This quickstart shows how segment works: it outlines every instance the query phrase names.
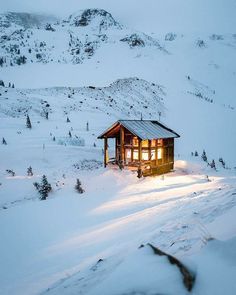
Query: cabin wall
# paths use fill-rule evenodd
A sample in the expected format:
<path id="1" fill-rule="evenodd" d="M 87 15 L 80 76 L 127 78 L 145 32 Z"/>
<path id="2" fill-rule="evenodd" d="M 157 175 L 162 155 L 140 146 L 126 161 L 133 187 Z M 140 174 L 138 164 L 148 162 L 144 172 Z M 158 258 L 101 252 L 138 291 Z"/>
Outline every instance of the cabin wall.
<path id="1" fill-rule="evenodd" d="M 156 174 L 160 174 L 168 172 L 172 170 L 174 166 L 174 138 L 163 139 L 145 140 L 141 141 L 127 130 L 124 128 L 121 133 L 118 134 L 116 138 L 116 163 L 118 164 L 122 161 L 123 165 L 131 167 L 137 167 L 141 163 L 144 176 Z M 140 141 L 141 146 L 138 145 Z"/>

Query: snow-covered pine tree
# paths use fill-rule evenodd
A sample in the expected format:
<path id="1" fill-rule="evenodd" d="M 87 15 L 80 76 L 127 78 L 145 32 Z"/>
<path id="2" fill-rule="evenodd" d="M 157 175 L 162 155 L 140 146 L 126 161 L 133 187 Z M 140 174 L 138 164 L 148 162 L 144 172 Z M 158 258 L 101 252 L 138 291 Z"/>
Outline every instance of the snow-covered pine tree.
<path id="1" fill-rule="evenodd" d="M 68 132 L 70 139 L 72 136 L 72 135 L 70 131 L 69 130 L 69 134 Z"/>
<path id="2" fill-rule="evenodd" d="M 210 167 L 214 169 L 216 169 L 214 158 L 210 164 Z"/>
<path id="3" fill-rule="evenodd" d="M 4 81 L 2 80 L 0 80 L 0 86 L 5 87 Z"/>
<path id="4" fill-rule="evenodd" d="M 33 184 L 39 193 L 40 195 L 40 199 L 45 201 L 48 196 L 49 192 L 53 191 L 52 190 L 51 184 L 49 183 L 48 182 L 47 178 L 44 174 L 42 177 L 41 183 L 38 183 L 36 182 Z"/>
<path id="5" fill-rule="evenodd" d="M 31 166 L 30 165 L 27 169 L 27 175 L 29 176 L 33 176 L 33 171 Z"/>
<path id="6" fill-rule="evenodd" d="M 70 120 L 68 116 L 66 122 L 69 123 L 70 121 Z"/>
<path id="7" fill-rule="evenodd" d="M 224 169 L 226 164 L 225 163 L 225 162 L 221 156 L 219 159 L 219 161 L 222 165 Z"/>
<path id="8" fill-rule="evenodd" d="M 11 83 L 9 81 L 8 87 L 11 88 Z"/>
<path id="9" fill-rule="evenodd" d="M 26 127 L 30 129 L 32 128 L 31 122 L 28 114 L 27 113 L 26 123 Z"/>
<path id="10" fill-rule="evenodd" d="M 84 189 L 82 188 L 80 180 L 77 178 L 75 188 L 76 191 L 81 194 L 84 193 Z"/>
<path id="11" fill-rule="evenodd" d="M 14 83 L 12 83 L 12 88 L 15 88 Z"/>
<path id="12" fill-rule="evenodd" d="M 203 160 L 203 161 L 207 162 L 207 158 L 205 150 L 204 149 L 201 157 Z"/>
<path id="13" fill-rule="evenodd" d="M 86 131 L 89 131 L 89 122 L 87 122 L 86 125 Z"/>
<path id="14" fill-rule="evenodd" d="M 7 145 L 7 143 L 4 137 L 2 139 L 2 144 Z"/>
<path id="15" fill-rule="evenodd" d="M 196 156 L 194 157 L 198 157 L 198 152 L 196 150 L 194 155 Z"/>

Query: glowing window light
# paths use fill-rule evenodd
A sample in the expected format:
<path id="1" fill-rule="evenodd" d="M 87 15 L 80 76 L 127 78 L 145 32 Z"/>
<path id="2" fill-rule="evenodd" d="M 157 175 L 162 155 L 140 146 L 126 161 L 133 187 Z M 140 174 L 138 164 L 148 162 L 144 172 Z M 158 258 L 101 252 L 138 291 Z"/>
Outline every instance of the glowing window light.
<path id="1" fill-rule="evenodd" d="M 133 158 L 134 160 L 138 160 L 139 159 L 139 155 L 138 150 L 135 150 L 134 148 L 133 153 Z"/>
<path id="2" fill-rule="evenodd" d="M 142 160 L 149 160 L 149 154 L 148 150 L 143 150 L 142 153 Z"/>
<path id="3" fill-rule="evenodd" d="M 153 139 L 151 141 L 151 147 L 155 147 L 156 145 L 156 141 L 157 140 Z"/>
<path id="4" fill-rule="evenodd" d="M 142 140 L 142 147 L 148 147 L 148 140 Z"/>
<path id="5" fill-rule="evenodd" d="M 133 146 L 138 146 L 138 138 L 137 137 L 133 137 Z"/>
<path id="6" fill-rule="evenodd" d="M 163 150 L 160 148 L 157 150 L 157 157 L 158 161 L 160 159 L 162 159 Z"/>
<path id="7" fill-rule="evenodd" d="M 131 149 L 126 149 L 126 159 L 131 159 Z"/>
<path id="8" fill-rule="evenodd" d="M 151 160 L 155 160 L 156 158 L 156 153 L 155 149 L 152 149 L 151 152 Z"/>

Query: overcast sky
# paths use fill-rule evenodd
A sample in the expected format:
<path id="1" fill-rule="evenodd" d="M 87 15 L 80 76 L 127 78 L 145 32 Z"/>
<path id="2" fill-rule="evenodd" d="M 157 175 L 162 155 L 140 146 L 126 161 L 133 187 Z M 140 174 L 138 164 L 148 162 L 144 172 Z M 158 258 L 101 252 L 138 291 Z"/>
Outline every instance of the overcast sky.
<path id="1" fill-rule="evenodd" d="M 78 10 L 88 8 L 103 8 L 111 12 L 114 17 L 123 23 L 142 31 L 151 32 L 166 31 L 170 30 L 175 31 L 187 31 L 190 26 L 192 30 L 199 31 L 204 31 L 204 27 L 207 21 L 207 27 L 214 33 L 223 31 L 228 32 L 236 31 L 236 0 L 116 0 L 29 0 L 0 0 L 0 10 L 5 11 L 36 12 L 65 16 Z M 191 22 L 191 26 L 187 25 Z"/>

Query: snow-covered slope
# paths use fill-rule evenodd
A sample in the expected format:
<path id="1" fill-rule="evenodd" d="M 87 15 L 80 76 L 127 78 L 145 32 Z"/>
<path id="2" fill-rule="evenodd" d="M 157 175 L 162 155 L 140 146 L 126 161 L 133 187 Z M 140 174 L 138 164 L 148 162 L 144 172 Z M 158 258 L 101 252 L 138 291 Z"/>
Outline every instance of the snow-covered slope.
<path id="1" fill-rule="evenodd" d="M 0 66 L 11 66 L 37 62 L 40 63 L 71 63 L 75 64 L 82 63 L 84 59 L 90 58 L 94 55 L 98 48 L 107 44 L 113 44 L 119 47 L 119 43 L 127 44 L 129 48 L 151 46 L 160 50 L 166 52 L 156 39 L 141 33 L 133 32 L 125 28 L 115 20 L 109 12 L 101 9 L 88 9 L 74 13 L 64 20 L 59 20 L 55 21 L 53 18 L 27 14 L 7 13 L 0 15 L 0 27 L 1 33 L 0 46 Z"/>
<path id="2" fill-rule="evenodd" d="M 28 14 L 7 13 L 1 15 L 1 55 L 0 80 L 5 81 L 5 87 L 0 86 L 0 141 L 3 136 L 7 144 L 0 144 L 0 225 L 0 294 L 27 295 L 120 294 L 189 294 L 183 284 L 180 272 L 163 257 L 155 256 L 148 247 L 138 249 L 141 244 L 151 243 L 167 253 L 175 256 L 197 276 L 192 294 L 197 295 L 223 294 L 235 295 L 235 258 L 236 158 L 235 154 L 236 138 L 234 129 L 236 125 L 235 82 L 236 41 L 234 27 L 229 32 L 214 30 L 212 24 L 207 23 L 197 31 L 187 16 L 183 21 L 189 27 L 184 31 L 164 30 L 159 31 L 153 28 L 153 34 L 142 33 L 128 28 L 103 9 L 86 9 L 72 14 L 64 19 Z M 102 142 L 96 138 L 108 126 L 119 118 L 139 119 L 142 113 L 144 119 L 159 119 L 182 136 L 176 140 L 175 153 L 175 171 L 163 177 L 137 179 L 136 173 L 103 168 Z M 46 201 L 41 201 L 33 183 L 40 180 L 45 173 L 53 188 Z M 216 160 L 216 171 L 200 158 L 204 148 L 209 161 Z M 79 195 L 74 189 L 78 177 L 86 193 Z M 26 128 L 26 114 L 30 117 L 32 129 Z M 27 169 L 31 165 L 34 175 L 27 176 Z M 111 156 L 114 143 L 110 139 L 109 150 Z M 225 168 L 219 160 L 221 156 L 226 162 Z M 205 13 L 212 14 L 207 3 Z M 15 88 L 8 87 L 8 82 L 14 83 Z M 199 157 L 191 156 L 197 150 Z M 216 272 L 216 263 L 220 265 Z"/>

